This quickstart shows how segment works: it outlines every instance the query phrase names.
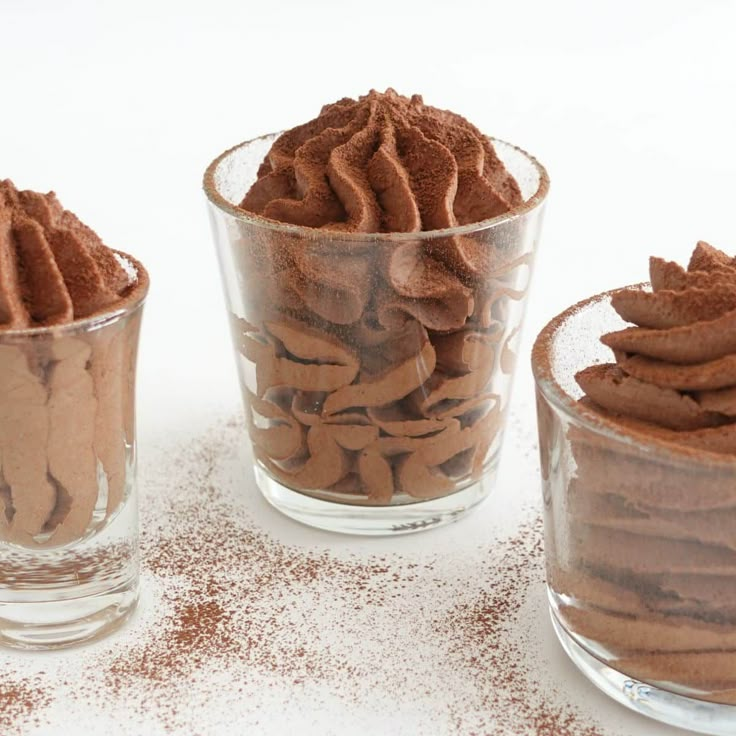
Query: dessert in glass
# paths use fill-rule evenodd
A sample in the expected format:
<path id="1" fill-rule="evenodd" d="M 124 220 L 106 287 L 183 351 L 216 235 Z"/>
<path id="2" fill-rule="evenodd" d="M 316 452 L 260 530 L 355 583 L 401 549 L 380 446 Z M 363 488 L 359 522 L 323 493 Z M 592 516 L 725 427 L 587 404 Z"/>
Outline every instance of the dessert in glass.
<path id="1" fill-rule="evenodd" d="M 141 264 L 127 255 L 106 247 L 95 233 L 62 207 L 55 195 L 17 190 L 10 181 L 0 181 L 0 644 L 29 648 L 60 647 L 90 639 L 118 626 L 134 610 L 138 588 L 138 540 L 135 477 L 135 367 L 142 308 L 148 287 L 148 276 Z"/>
<path id="2" fill-rule="evenodd" d="M 541 332 L 532 354 L 537 390 L 544 498 L 547 575 L 553 624 L 565 649 L 582 671 L 608 694 L 635 710 L 672 724 L 711 734 L 733 734 L 736 722 L 736 260 L 703 242 L 698 244 L 687 269 L 656 257 L 650 260 L 650 282 L 595 296 L 557 317 Z"/>
<path id="3" fill-rule="evenodd" d="M 488 138 L 462 117 L 389 90 L 326 105 L 316 119 L 291 130 L 243 143 L 220 155 L 208 168 L 204 181 L 220 263 L 258 484 L 267 500 L 289 516 L 310 525 L 346 533 L 385 534 L 417 531 L 456 519 L 488 495 L 496 471 L 519 335 L 548 185 L 546 171 L 528 154 L 509 144 Z"/>

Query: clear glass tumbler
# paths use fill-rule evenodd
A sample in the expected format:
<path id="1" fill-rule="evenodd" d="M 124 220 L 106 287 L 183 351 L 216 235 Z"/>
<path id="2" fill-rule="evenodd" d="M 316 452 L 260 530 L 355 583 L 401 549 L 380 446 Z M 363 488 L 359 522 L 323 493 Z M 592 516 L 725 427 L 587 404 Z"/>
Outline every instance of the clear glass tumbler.
<path id="1" fill-rule="evenodd" d="M 94 638 L 122 623 L 135 608 L 138 592 L 138 516 L 135 477 L 135 379 L 139 329 L 149 280 L 141 267 L 134 296 L 119 310 L 65 325 L 0 332 L 0 644 L 24 648 L 49 648 L 65 646 Z"/>
<path id="2" fill-rule="evenodd" d="M 267 500 L 287 515 L 312 526 L 348 533 L 375 534 L 406 533 L 453 521 L 488 495 L 497 465 L 519 335 L 548 185 L 547 173 L 533 158 L 514 146 L 493 140 L 496 151 L 519 184 L 526 203 L 518 210 L 481 223 L 430 232 L 391 234 L 352 234 L 282 224 L 247 214 L 236 206 L 254 181 L 260 164 L 278 135 L 270 135 L 242 144 L 222 154 L 208 167 L 204 180 L 221 269 L 258 484 Z"/>
<path id="3" fill-rule="evenodd" d="M 552 321 L 539 335 L 532 355 L 536 381 L 544 506 L 547 579 L 553 625 L 565 650 L 584 674 L 607 694 L 634 710 L 671 724 L 709 734 L 736 734 L 736 460 L 731 456 L 692 450 L 609 421 L 579 401 L 583 394 L 573 378 L 576 372 L 591 365 L 610 361 L 610 352 L 597 338 L 625 326 L 610 304 L 610 294 L 602 294 L 573 307 Z"/>

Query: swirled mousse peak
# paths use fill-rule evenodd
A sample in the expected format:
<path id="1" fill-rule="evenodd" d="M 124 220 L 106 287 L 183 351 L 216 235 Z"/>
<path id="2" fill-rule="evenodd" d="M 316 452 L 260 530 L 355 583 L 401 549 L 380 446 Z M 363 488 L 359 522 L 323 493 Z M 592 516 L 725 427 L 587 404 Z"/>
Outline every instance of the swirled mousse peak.
<path id="1" fill-rule="evenodd" d="M 497 155 L 490 140 L 462 116 L 426 105 L 418 94 L 408 99 L 389 88 L 384 94 L 374 90 L 356 100 L 345 98 L 323 107 L 319 117 L 278 136 L 258 171 L 258 177 L 239 206 L 252 214 L 295 225 L 349 232 L 406 232 L 429 231 L 482 221 L 513 209 L 524 202 L 518 185 Z"/>
<path id="2" fill-rule="evenodd" d="M 53 192 L 46 194 L 29 191 L 19 191 L 10 180 L 0 180 L 0 331 L 62 324 L 114 309 L 139 286 L 144 286 L 145 273 L 139 265 L 131 259 L 105 246 L 97 235 L 73 214 L 63 208 Z"/>
<path id="3" fill-rule="evenodd" d="M 656 258 L 650 260 L 651 291 L 635 288 L 622 289 L 612 295 L 612 305 L 623 319 L 636 325 L 602 336 L 602 342 L 613 350 L 616 363 L 588 367 L 576 376 L 578 383 L 595 405 L 637 430 L 651 433 L 670 441 L 714 452 L 736 454 L 736 260 L 704 242 L 699 242 L 687 268 Z"/>

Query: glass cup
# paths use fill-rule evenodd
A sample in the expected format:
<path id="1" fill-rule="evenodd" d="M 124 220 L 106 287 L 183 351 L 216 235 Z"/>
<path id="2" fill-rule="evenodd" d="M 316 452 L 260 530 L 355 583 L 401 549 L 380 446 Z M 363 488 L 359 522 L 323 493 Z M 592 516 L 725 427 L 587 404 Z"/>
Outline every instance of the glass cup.
<path id="1" fill-rule="evenodd" d="M 573 307 L 552 321 L 538 337 L 532 355 L 536 381 L 544 506 L 547 579 L 553 625 L 566 652 L 587 677 L 611 697 L 637 711 L 670 724 L 710 734 L 736 733 L 736 460 L 732 457 L 684 448 L 611 422 L 578 401 L 583 395 L 573 376 L 590 365 L 611 361 L 610 351 L 597 338 L 626 326 L 610 304 L 610 294 L 601 294 Z"/>
<path id="2" fill-rule="evenodd" d="M 135 376 L 139 329 L 149 280 L 143 268 L 138 268 L 138 285 L 129 302 L 116 311 L 59 326 L 0 332 L 0 644 L 31 649 L 62 647 L 97 637 L 121 624 L 135 608 L 138 594 L 138 516 L 135 477 Z"/>
<path id="3" fill-rule="evenodd" d="M 233 338 L 258 486 L 267 500 L 286 515 L 312 526 L 348 533 L 381 534 L 413 532 L 455 520 L 487 496 L 496 471 L 522 319 L 549 181 L 545 171 L 532 157 L 512 145 L 493 140 L 496 151 L 519 184 L 526 202 L 516 211 L 480 223 L 430 232 L 391 234 L 344 233 L 283 224 L 251 215 L 236 207 L 256 178 L 259 165 L 276 138 L 276 133 L 236 146 L 211 162 L 204 179 Z"/>

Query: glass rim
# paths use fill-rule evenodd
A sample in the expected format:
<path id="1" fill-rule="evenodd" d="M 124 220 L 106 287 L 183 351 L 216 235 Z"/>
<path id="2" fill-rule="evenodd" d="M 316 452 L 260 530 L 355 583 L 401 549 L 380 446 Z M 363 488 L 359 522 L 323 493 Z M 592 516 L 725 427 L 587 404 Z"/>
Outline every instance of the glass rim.
<path id="1" fill-rule="evenodd" d="M 7 338 L 13 338 L 58 337 L 93 331 L 113 323 L 122 318 L 133 314 L 143 306 L 148 295 L 150 284 L 149 274 L 139 261 L 128 254 L 114 249 L 109 249 L 128 260 L 136 268 L 138 280 L 129 294 L 122 298 L 122 304 L 116 308 L 95 313 L 91 315 L 64 323 L 17 329 L 0 330 L 0 345 Z"/>
<path id="2" fill-rule="evenodd" d="M 275 140 L 285 131 L 274 133 L 268 133 L 240 143 L 224 151 L 209 164 L 203 176 L 203 188 L 206 196 L 211 204 L 232 217 L 250 225 L 312 239 L 330 237 L 344 241 L 367 242 L 385 241 L 392 242 L 427 240 L 463 235 L 489 229 L 506 222 L 516 220 L 539 207 L 544 203 L 550 187 L 549 175 L 544 167 L 536 158 L 520 147 L 497 138 L 486 136 L 491 142 L 503 144 L 521 154 L 531 166 L 535 168 L 539 176 L 539 185 L 536 192 L 520 206 L 510 211 L 482 221 L 447 228 L 416 232 L 386 233 L 379 232 L 373 233 L 349 232 L 289 224 L 246 212 L 230 202 L 220 193 L 215 184 L 215 173 L 221 163 L 240 149 L 271 137 Z"/>
<path id="3" fill-rule="evenodd" d="M 570 319 L 584 310 L 602 302 L 623 289 L 640 289 L 650 286 L 649 282 L 640 282 L 596 294 L 569 307 L 548 322 L 538 335 L 533 345 L 531 361 L 535 384 L 548 402 L 557 410 L 571 420 L 597 435 L 634 447 L 649 454 L 682 464 L 716 467 L 732 471 L 736 470 L 736 457 L 681 445 L 628 428 L 582 405 L 565 390 L 556 379 L 552 365 L 552 352 L 558 333 Z"/>

